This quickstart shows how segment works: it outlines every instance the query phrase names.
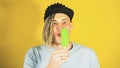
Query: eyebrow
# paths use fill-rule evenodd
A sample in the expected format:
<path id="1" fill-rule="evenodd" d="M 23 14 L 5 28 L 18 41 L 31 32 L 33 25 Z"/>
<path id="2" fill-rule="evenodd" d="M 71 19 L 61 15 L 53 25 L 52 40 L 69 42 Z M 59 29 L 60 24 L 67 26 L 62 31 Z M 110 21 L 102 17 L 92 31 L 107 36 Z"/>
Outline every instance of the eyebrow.
<path id="1" fill-rule="evenodd" d="M 66 19 L 62 19 L 62 21 L 67 20 L 68 20 L 67 17 Z M 54 21 L 58 21 L 56 20 L 51 20 Z"/>

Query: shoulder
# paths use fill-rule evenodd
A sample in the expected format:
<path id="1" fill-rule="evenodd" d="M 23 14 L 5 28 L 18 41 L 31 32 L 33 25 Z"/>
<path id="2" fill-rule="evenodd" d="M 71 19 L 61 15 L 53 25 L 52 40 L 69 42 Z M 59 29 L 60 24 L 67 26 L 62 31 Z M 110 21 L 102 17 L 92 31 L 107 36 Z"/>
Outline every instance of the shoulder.
<path id="1" fill-rule="evenodd" d="M 95 53 L 95 52 L 92 48 L 85 46 L 81 44 L 73 43 L 74 47 L 77 51 L 85 53 L 90 55 L 94 55 Z"/>
<path id="2" fill-rule="evenodd" d="M 45 49 L 45 44 L 40 44 L 42 45 L 39 45 L 29 48 L 26 53 L 26 56 L 32 55 L 36 56 L 40 54 L 40 52 L 43 52 L 41 51 Z"/>
<path id="3" fill-rule="evenodd" d="M 79 44 L 75 44 L 77 43 L 73 44 L 77 47 L 75 48 L 78 49 L 77 52 L 79 55 L 83 57 L 82 60 L 83 58 L 87 61 L 89 61 L 90 67 L 91 68 L 100 68 L 100 64 L 99 63 L 98 58 L 95 51 L 93 49 L 83 45 Z"/>
<path id="4" fill-rule="evenodd" d="M 45 48 L 46 47 L 45 44 L 41 44 L 41 45 L 34 46 L 28 49 L 28 51 L 31 51 L 29 52 L 34 51 L 41 50 Z"/>

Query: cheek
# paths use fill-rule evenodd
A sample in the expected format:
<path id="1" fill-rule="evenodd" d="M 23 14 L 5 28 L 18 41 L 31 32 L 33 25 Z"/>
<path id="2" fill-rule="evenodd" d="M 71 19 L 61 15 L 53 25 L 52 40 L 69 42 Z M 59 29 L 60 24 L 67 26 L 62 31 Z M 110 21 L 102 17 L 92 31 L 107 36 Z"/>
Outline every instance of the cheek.
<path id="1" fill-rule="evenodd" d="M 66 25 L 65 27 L 69 32 L 71 28 L 71 26 L 70 25 Z"/>
<path id="2" fill-rule="evenodd" d="M 71 30 L 71 27 L 69 26 L 65 28 L 67 29 L 69 34 L 70 34 Z"/>
<path id="3" fill-rule="evenodd" d="M 54 27 L 52 29 L 54 35 L 56 32 L 56 27 Z"/>

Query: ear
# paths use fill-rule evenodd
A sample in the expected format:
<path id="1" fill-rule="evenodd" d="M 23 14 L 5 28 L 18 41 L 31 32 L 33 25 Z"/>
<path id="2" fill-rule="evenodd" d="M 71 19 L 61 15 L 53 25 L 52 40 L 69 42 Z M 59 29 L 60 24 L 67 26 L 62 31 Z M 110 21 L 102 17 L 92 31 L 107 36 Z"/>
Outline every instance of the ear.
<path id="1" fill-rule="evenodd" d="M 70 31 L 73 27 L 73 23 L 71 21 L 70 26 Z"/>

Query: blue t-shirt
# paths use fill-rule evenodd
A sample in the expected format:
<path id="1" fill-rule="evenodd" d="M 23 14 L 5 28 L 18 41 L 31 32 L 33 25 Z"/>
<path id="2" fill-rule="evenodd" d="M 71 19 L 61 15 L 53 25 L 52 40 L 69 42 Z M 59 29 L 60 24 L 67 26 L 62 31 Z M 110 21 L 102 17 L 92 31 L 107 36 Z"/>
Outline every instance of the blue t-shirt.
<path id="1" fill-rule="evenodd" d="M 96 55 L 94 51 L 91 49 L 87 47 L 74 43 L 72 43 L 73 45 L 73 47 L 70 51 L 69 49 L 69 53 L 70 55 L 65 63 L 61 64 L 60 68 L 100 68 L 100 64 L 99 63 Z M 24 68 L 46 68 L 46 67 L 48 64 L 49 63 L 52 52 L 56 50 L 55 48 L 49 48 L 45 45 L 39 45 L 41 46 L 37 46 L 29 49 L 26 54 L 24 62 Z"/>

